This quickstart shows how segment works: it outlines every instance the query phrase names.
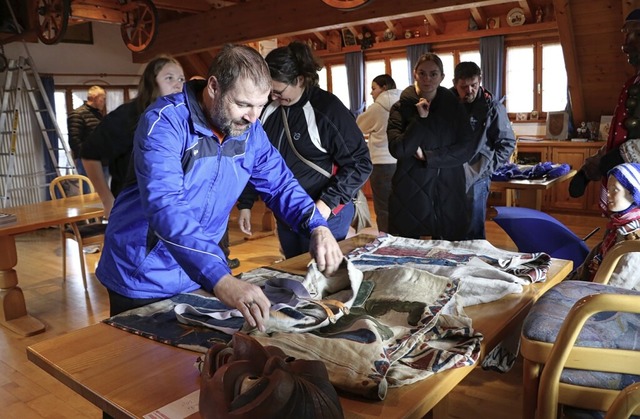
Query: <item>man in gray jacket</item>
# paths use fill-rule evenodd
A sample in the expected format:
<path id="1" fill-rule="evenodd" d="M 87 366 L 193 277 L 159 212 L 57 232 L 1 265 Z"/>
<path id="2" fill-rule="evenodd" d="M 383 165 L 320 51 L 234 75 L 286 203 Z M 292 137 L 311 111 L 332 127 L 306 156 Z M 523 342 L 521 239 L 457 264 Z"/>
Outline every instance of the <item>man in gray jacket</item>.
<path id="1" fill-rule="evenodd" d="M 469 120 L 474 134 L 479 139 L 476 153 L 469 162 L 465 164 L 465 171 L 470 224 L 466 239 L 486 239 L 485 227 L 486 209 L 492 173 L 499 167 L 509 161 L 516 145 L 516 140 L 505 108 L 488 91 L 481 87 L 482 75 L 480 67 L 473 62 L 460 62 L 454 70 L 454 86 L 450 89 L 462 102 L 469 116 Z"/>

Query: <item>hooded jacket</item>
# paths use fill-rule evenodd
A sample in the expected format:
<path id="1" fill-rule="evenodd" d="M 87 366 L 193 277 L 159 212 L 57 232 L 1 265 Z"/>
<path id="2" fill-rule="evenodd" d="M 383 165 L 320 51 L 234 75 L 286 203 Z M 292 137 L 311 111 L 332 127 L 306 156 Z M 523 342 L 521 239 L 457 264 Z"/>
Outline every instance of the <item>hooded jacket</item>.
<path id="1" fill-rule="evenodd" d="M 463 106 L 447 88 L 439 87 L 435 97 L 431 103 L 428 117 L 420 118 L 416 108 L 419 98 L 414 86 L 409 86 L 402 93 L 399 101 L 391 108 L 387 132 L 391 155 L 397 159 L 397 166 L 392 182 L 389 213 L 389 234 L 412 238 L 424 236 L 447 240 L 462 240 L 468 228 L 464 164 L 473 156 L 477 147 Z M 414 156 L 419 146 L 423 152 L 427 161 L 419 160 Z"/>
<path id="2" fill-rule="evenodd" d="M 399 100 L 402 91 L 398 89 L 392 89 L 381 92 L 378 96 L 375 101 L 365 112 L 358 116 L 357 123 L 362 132 L 369 135 L 368 142 L 368 146 L 373 164 L 396 164 L 396 159 L 392 157 L 389 151 L 387 136 L 387 127 L 389 116 L 389 112 L 393 104 Z"/>
<path id="3" fill-rule="evenodd" d="M 327 224 L 309 196 L 303 190 L 276 150 L 272 147 L 259 122 L 251 124 L 247 131 L 237 137 L 226 137 L 221 144 L 209 127 L 197 99 L 206 82 L 194 81 L 185 84 L 183 92 L 159 98 L 140 118 L 134 139 L 133 159 L 137 181 L 123 189 L 116 199 L 107 228 L 103 250 L 96 274 L 106 288 L 129 298 L 153 298 L 168 297 L 202 288 L 210 292 L 221 277 L 230 273 L 225 257 L 218 244 L 226 229 L 229 213 L 246 184 L 250 182 L 275 214 L 301 233 L 307 234 L 316 227 Z"/>
<path id="4" fill-rule="evenodd" d="M 501 166 L 508 163 L 516 144 L 516 139 L 507 114 L 505 107 L 493 98 L 492 94 L 481 86 L 473 102 L 463 104 L 469 116 L 469 121 L 479 147 L 470 161 L 465 166 L 467 189 L 479 180 L 489 177 Z M 459 100 L 459 95 L 453 86 L 450 90 Z"/>

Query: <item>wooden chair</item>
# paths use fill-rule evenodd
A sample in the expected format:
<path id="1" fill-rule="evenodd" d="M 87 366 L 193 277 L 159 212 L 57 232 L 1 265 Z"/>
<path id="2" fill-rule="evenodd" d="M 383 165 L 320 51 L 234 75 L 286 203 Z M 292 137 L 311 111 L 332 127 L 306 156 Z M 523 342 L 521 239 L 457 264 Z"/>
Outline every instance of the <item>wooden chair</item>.
<path id="1" fill-rule="evenodd" d="M 536 302 L 524 322 L 521 340 L 521 352 L 524 360 L 523 373 L 523 418 L 553 419 L 557 417 L 558 404 L 590 410 L 607 411 L 620 391 L 629 383 L 625 380 L 636 381 L 631 375 L 640 375 L 640 343 L 636 337 L 640 328 L 640 292 L 611 286 L 607 284 L 620 258 L 627 252 L 640 252 L 640 240 L 628 240 L 620 243 L 612 248 L 603 261 L 593 282 L 565 281 L 552 288 Z M 593 371 L 602 372 L 607 375 L 599 375 Z"/>
<path id="2" fill-rule="evenodd" d="M 629 385 L 620 392 L 609 409 L 604 419 L 628 419 L 640 406 L 640 382 Z"/>
<path id="3" fill-rule="evenodd" d="M 103 242 L 105 230 L 107 225 L 97 218 L 88 222 L 72 223 L 68 223 L 60 225 L 63 266 L 63 280 L 66 280 L 66 238 L 72 239 L 77 242 L 82 276 L 85 289 L 87 288 L 86 264 L 83 250 L 84 246 L 95 245 L 101 246 Z M 89 178 L 82 175 L 64 175 L 56 178 L 50 183 L 49 188 L 51 199 L 58 199 L 83 194 L 88 191 L 95 194 L 95 190 Z"/>

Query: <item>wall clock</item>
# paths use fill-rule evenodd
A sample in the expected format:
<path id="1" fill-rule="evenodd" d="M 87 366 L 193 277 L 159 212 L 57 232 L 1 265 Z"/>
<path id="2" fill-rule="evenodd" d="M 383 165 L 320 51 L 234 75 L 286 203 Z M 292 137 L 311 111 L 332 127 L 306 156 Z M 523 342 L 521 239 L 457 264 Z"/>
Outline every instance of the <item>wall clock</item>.
<path id="1" fill-rule="evenodd" d="M 362 6 L 373 0 L 321 0 L 326 4 L 332 7 L 339 9 L 345 10 L 349 10 L 357 8 Z"/>
<path id="2" fill-rule="evenodd" d="M 517 7 L 510 10 L 507 15 L 507 22 L 509 26 L 519 26 L 524 24 L 526 19 L 524 13 L 523 9 Z"/>

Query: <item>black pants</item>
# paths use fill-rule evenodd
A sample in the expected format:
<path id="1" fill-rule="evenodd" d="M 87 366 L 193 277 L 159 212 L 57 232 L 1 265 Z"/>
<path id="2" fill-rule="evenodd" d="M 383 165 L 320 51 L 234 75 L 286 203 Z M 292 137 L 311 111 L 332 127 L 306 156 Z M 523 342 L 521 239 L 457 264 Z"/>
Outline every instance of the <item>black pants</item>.
<path id="1" fill-rule="evenodd" d="M 126 297 L 114 292 L 110 290 L 108 290 L 110 309 L 110 316 L 113 316 L 129 310 L 150 304 L 159 301 L 167 299 L 163 297 L 159 298 L 139 299 Z"/>

